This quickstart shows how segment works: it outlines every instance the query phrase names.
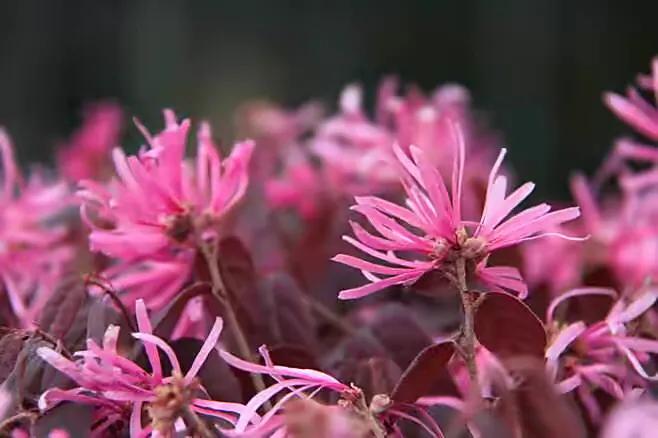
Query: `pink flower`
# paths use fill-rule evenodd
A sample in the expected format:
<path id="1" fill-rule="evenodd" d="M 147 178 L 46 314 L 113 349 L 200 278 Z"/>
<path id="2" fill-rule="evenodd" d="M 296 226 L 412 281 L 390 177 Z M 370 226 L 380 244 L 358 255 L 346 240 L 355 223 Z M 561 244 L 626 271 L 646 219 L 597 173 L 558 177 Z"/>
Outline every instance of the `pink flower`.
<path id="1" fill-rule="evenodd" d="M 0 130 L 0 156 L 2 160 L 2 185 L 0 189 L 0 279 L 8 296 L 12 311 L 21 327 L 32 327 L 42 308 L 55 289 L 73 255 L 72 250 L 65 242 L 67 228 L 59 220 L 68 207 L 72 206 L 70 194 L 65 183 L 58 181 L 47 181 L 41 173 L 34 172 L 26 182 L 14 159 L 13 149 L 10 139 L 4 131 Z"/>
<path id="2" fill-rule="evenodd" d="M 242 413 L 243 405 L 209 400 L 199 396 L 199 391 L 204 392 L 196 376 L 206 359 L 214 350 L 222 329 L 222 320 L 218 317 L 188 371 L 184 374 L 174 351 L 164 340 L 152 334 L 152 329 L 143 300 L 136 303 L 136 314 L 139 331 L 132 334 L 144 347 L 151 371 L 147 371 L 131 360 L 119 354 L 117 347 L 120 327 L 110 325 L 106 331 L 102 346 L 98 346 L 92 339 L 87 339 L 87 349 L 74 354 L 75 360 L 68 359 L 58 352 L 48 347 L 40 347 L 37 352 L 43 360 L 75 381 L 78 386 L 68 390 L 53 388 L 43 393 L 39 401 L 40 410 L 46 410 L 64 401 L 87 404 L 95 407 L 93 434 L 97 436 L 118 422 L 129 416 L 130 437 L 148 436 L 157 432 L 166 435 L 178 427 L 182 417 L 188 409 L 197 414 L 210 415 L 231 423 L 235 421 L 235 414 Z M 167 357 L 172 368 L 172 375 L 164 376 L 160 355 L 160 350 Z M 142 421 L 142 412 L 145 407 L 149 415 L 150 424 L 143 426 Z"/>
<path id="3" fill-rule="evenodd" d="M 646 101 L 635 88 L 629 87 L 626 97 L 613 93 L 605 93 L 604 100 L 608 107 L 621 119 L 642 134 L 655 141 L 658 141 L 658 109 L 654 106 Z M 638 83 L 640 87 L 648 90 L 654 93 L 658 93 L 658 58 L 654 58 L 652 62 L 652 77 L 646 76 L 640 76 Z"/>
<path id="4" fill-rule="evenodd" d="M 266 182 L 266 195 L 269 205 L 275 209 L 282 209 L 291 208 L 297 211 L 302 218 L 309 220 L 316 218 L 322 211 L 322 200 L 326 198 L 326 189 L 323 185 L 322 176 L 309 160 L 300 153 L 296 154 L 290 154 L 281 175 Z"/>
<path id="5" fill-rule="evenodd" d="M 523 277 L 530 289 L 545 287 L 551 295 L 556 295 L 581 284 L 584 265 L 582 244 L 562 239 L 539 239 L 524 244 L 521 248 L 523 263 Z M 571 222 L 565 227 L 555 228 L 554 232 L 565 234 L 580 234 L 591 235 L 585 232 L 581 232 L 581 227 L 573 227 Z"/>
<path id="6" fill-rule="evenodd" d="M 656 200 L 658 200 L 658 178 L 653 177 L 658 174 L 651 171 L 645 171 L 638 173 L 629 173 L 622 171 L 619 180 L 621 188 L 620 193 L 603 198 L 604 203 L 597 200 L 589 183 L 580 174 L 572 179 L 572 193 L 582 211 L 582 219 L 578 225 L 582 232 L 589 235 L 590 239 L 580 250 L 574 248 L 570 258 L 574 258 L 572 268 L 580 272 L 592 267 L 606 266 L 615 276 L 619 283 L 631 287 L 639 287 L 647 278 L 658 275 L 658 231 L 655 226 L 658 215 Z M 629 152 L 629 145 L 623 144 L 624 153 Z"/>
<path id="7" fill-rule="evenodd" d="M 649 374 L 644 365 L 649 359 L 649 353 L 658 353 L 658 340 L 640 337 L 634 334 L 631 323 L 644 315 L 653 305 L 658 297 L 658 291 L 651 289 L 643 291 L 632 300 L 619 299 L 603 321 L 588 325 L 581 321 L 563 325 L 555 319 L 555 311 L 560 304 L 574 297 L 592 295 L 602 295 L 617 298 L 616 293 L 610 289 L 592 288 L 572 290 L 553 300 L 547 311 L 547 327 L 554 332 L 546 353 L 546 361 L 548 372 L 558 383 L 558 388 L 563 392 L 576 391 L 594 422 L 601 419 L 601 409 L 592 393 L 597 387 L 620 401 L 638 388 L 646 388 L 649 381 L 658 380 L 658 376 Z"/>
<path id="8" fill-rule="evenodd" d="M 76 182 L 82 179 L 103 178 L 109 164 L 110 154 L 113 147 L 117 146 L 120 132 L 122 114 L 120 109 L 117 105 L 110 103 L 101 103 L 88 108 L 85 112 L 83 124 L 72 136 L 66 145 L 61 146 L 57 152 L 57 160 L 59 172 L 70 181 Z"/>
<path id="9" fill-rule="evenodd" d="M 311 102 L 291 111 L 263 102 L 255 102 L 246 106 L 239 112 L 238 127 L 256 141 L 259 146 L 252 160 L 256 181 L 265 185 L 265 194 L 268 206 L 275 210 L 290 209 L 296 211 L 304 218 L 309 220 L 314 218 L 320 213 L 324 192 L 321 171 L 311 161 L 311 156 L 304 144 L 304 139 L 316 126 L 323 114 L 323 109 L 319 104 Z"/>
<path id="10" fill-rule="evenodd" d="M 658 427 L 658 403 L 654 400 L 648 398 L 646 399 L 633 399 L 626 401 L 618 406 L 611 412 L 606 421 L 600 438 L 650 438 L 654 436 Z"/>
<path id="11" fill-rule="evenodd" d="M 439 269 L 459 256 L 475 262 L 477 276 L 492 288 L 513 290 L 524 296 L 527 291 L 518 271 L 511 267 L 486 267 L 487 258 L 494 251 L 526 241 L 554 234 L 549 230 L 579 216 L 579 209 L 575 207 L 554 211 L 546 203 L 529 208 L 506 219 L 510 214 L 534 189 L 534 184 L 526 183 L 507 196 L 507 177 L 498 174 L 505 152 L 503 148 L 490 173 L 483 210 L 479 222 L 463 220 L 461 206 L 465 162 L 463 137 L 457 131 L 458 153 L 455 157 L 450 194 L 438 170 L 429 163 L 423 151 L 411 146 L 411 159 L 398 146 L 393 149 L 402 169 L 402 181 L 407 196 L 405 207 L 373 196 L 357 197 L 353 210 L 365 216 L 379 235 L 372 234 L 356 223 L 352 224 L 356 239 L 346 236 L 345 240 L 367 254 L 386 263 L 374 263 L 346 254 L 337 255 L 334 260 L 361 270 L 370 283 L 364 286 L 342 291 L 338 298 L 346 299 L 359 298 L 393 285 L 410 285 L 430 270 Z M 395 252 L 420 254 L 420 257 L 402 257 Z"/>
<path id="12" fill-rule="evenodd" d="M 368 407 L 365 401 L 362 391 L 356 387 L 344 384 L 328 374 L 312 369 L 303 369 L 274 365 L 266 348 L 262 346 L 260 350 L 266 365 L 255 364 L 240 359 L 221 349 L 219 354 L 231 366 L 248 372 L 268 375 L 277 382 L 256 394 L 246 405 L 235 424 L 235 429 L 228 435 L 249 436 L 267 436 L 276 431 L 276 436 L 286 436 L 285 411 L 290 401 L 298 398 L 305 399 L 314 399 L 323 389 L 332 392 L 340 397 L 337 407 L 341 409 L 334 414 L 345 416 L 355 416 L 367 429 L 388 427 L 399 433 L 396 422 L 402 420 L 410 421 L 423 429 L 433 437 L 444 437 L 439 427 L 420 405 L 412 404 L 395 404 L 385 394 L 374 395 Z M 260 418 L 256 414 L 267 402 L 277 400 L 269 410 Z M 346 417 L 338 420 L 346 421 Z M 339 430 L 345 429 L 337 425 Z M 357 426 L 352 424 L 353 429 Z"/>
<path id="13" fill-rule="evenodd" d="M 201 242 L 217 238 L 224 230 L 227 216 L 244 195 L 249 180 L 248 165 L 254 145 L 249 141 L 237 144 L 228 158 L 221 160 L 216 146 L 212 140 L 209 126 L 203 123 L 198 134 L 197 156 L 194 163 L 184 161 L 186 141 L 190 123 L 188 119 L 177 123 L 173 112 L 166 110 L 166 129 L 158 135 L 152 136 L 140 126 L 151 148 L 143 148 L 137 156 L 126 156 L 121 149 L 114 149 L 113 156 L 117 177 L 106 186 L 89 180 L 82 181 L 79 196 L 82 200 L 81 215 L 92 230 L 89 237 L 91 249 L 105 254 L 126 265 L 123 272 L 111 269 L 110 277 L 119 284 L 125 285 L 142 283 L 156 289 L 157 284 L 170 284 L 169 292 L 173 294 L 178 290 L 172 286 L 185 282 L 190 272 L 196 250 Z M 149 305 L 168 301 L 172 295 L 163 295 L 161 290 L 152 290 L 158 296 L 151 296 L 148 290 L 141 289 L 128 293 L 146 298 Z M 136 272 L 132 264 L 147 260 Z"/>
<path id="14" fill-rule="evenodd" d="M 310 144 L 312 151 L 322 160 L 323 170 L 331 189 L 337 193 L 358 194 L 382 191 L 396 183 L 398 179 L 396 169 L 391 163 L 393 143 L 396 141 L 394 132 L 389 132 L 385 127 L 369 120 L 362 108 L 362 91 L 357 85 L 351 85 L 344 89 L 340 98 L 340 113 L 321 124 L 318 128 Z"/>

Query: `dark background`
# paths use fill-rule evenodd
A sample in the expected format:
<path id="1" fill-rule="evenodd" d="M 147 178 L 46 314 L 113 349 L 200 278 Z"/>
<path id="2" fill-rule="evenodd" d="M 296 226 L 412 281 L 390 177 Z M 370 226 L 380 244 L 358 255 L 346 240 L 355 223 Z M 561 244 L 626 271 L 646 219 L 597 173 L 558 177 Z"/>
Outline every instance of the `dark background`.
<path id="1" fill-rule="evenodd" d="M 428 89 L 447 81 L 461 82 L 472 90 L 476 106 L 489 113 L 492 124 L 503 132 L 511 152 L 510 158 L 522 178 L 536 180 L 541 195 L 567 197 L 567 178 L 573 169 L 594 170 L 616 136 L 629 131 L 600 104 L 603 89 L 622 91 L 638 71 L 648 72 L 650 58 L 658 52 L 658 2 L 553 0 L 401 1 L 306 2 L 193 0 L 185 1 L 2 1 L 0 8 L 0 121 L 14 136 L 21 161 L 49 159 L 55 140 L 66 136 L 77 123 L 83 103 L 111 96 L 155 129 L 161 126 L 159 109 L 169 105 L 182 114 L 209 118 L 222 136 L 231 137 L 232 111 L 245 99 L 265 97 L 293 106 L 315 96 L 332 104 L 344 84 L 360 80 L 371 93 L 381 76 L 393 72 Z M 128 142 L 137 143 L 137 135 L 130 128 Z"/>

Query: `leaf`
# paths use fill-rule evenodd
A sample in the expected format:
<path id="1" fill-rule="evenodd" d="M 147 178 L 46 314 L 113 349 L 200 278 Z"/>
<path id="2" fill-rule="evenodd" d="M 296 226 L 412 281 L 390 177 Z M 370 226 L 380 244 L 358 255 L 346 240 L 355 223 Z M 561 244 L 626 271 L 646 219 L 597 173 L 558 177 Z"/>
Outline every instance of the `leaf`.
<path id="1" fill-rule="evenodd" d="M 586 434 L 582 419 L 577 414 L 578 410 L 567 402 L 567 398 L 558 394 L 553 384 L 548 380 L 542 360 L 527 357 L 507 360 L 503 363 L 514 379 L 514 386 L 510 388 L 501 388 L 501 398 L 497 406 L 496 411 L 503 421 L 507 423 L 512 430 L 518 430 L 523 437 L 549 438 L 584 438 Z"/>
<path id="2" fill-rule="evenodd" d="M 110 324 L 117 324 L 121 319 L 119 312 L 110 304 L 105 296 L 99 296 L 91 299 L 91 301 L 88 307 L 87 330 L 87 338 L 92 339 L 98 344 L 101 344 L 105 331 Z"/>
<path id="3" fill-rule="evenodd" d="M 570 322 L 582 321 L 589 325 L 604 320 L 615 302 L 614 298 L 610 296 L 600 295 L 587 295 L 574 297 L 562 305 L 568 305 L 564 321 Z"/>
<path id="4" fill-rule="evenodd" d="M 394 388 L 391 397 L 395 402 L 402 403 L 413 403 L 420 397 L 431 394 L 435 383 L 443 376 L 449 376 L 446 367 L 453 355 L 455 348 L 453 343 L 450 341 L 429 346 L 420 352 L 404 372 Z"/>
<path id="5" fill-rule="evenodd" d="M 255 332 L 263 314 L 258 294 L 258 278 L 251 255 L 248 250 L 237 237 L 229 236 L 219 242 L 217 266 L 223 283 L 243 332 L 250 338 L 251 334 Z M 202 282 L 212 282 L 206 262 L 201 256 L 197 261 L 197 274 Z M 234 336 L 227 336 L 229 343 L 233 344 Z M 230 332 L 234 329 L 228 324 L 226 330 Z M 224 310 L 219 308 L 219 314 L 224 315 Z"/>
<path id="6" fill-rule="evenodd" d="M 443 273 L 438 270 L 430 270 L 422 275 L 419 279 L 408 287 L 416 293 L 432 297 L 442 296 L 448 294 L 452 289 L 452 285 Z"/>
<path id="7" fill-rule="evenodd" d="M 302 347 L 294 345 L 279 345 L 268 348 L 269 353 L 273 363 L 279 365 L 290 367 L 298 368 L 315 369 L 319 371 L 320 367 L 315 357 Z"/>
<path id="8" fill-rule="evenodd" d="M 4 376 L 3 387 L 17 396 L 17 402 L 34 400 L 45 390 L 53 386 L 55 379 L 63 388 L 71 381 L 60 373 L 56 372 L 52 367 L 46 366 L 41 358 L 36 354 L 36 350 L 41 347 L 47 347 L 54 348 L 55 346 L 49 339 L 45 339 L 39 332 L 32 332 L 24 330 L 16 330 L 3 337 L 0 347 L 5 347 L 7 355 L 3 360 L 13 360 L 13 363 L 3 364 L 3 374 L 8 373 Z M 48 375 L 48 381 L 44 380 Z M 20 346 L 20 351 L 16 351 Z"/>
<path id="9" fill-rule="evenodd" d="M 374 395 L 391 393 L 401 374 L 400 368 L 390 359 L 386 357 L 373 357 L 368 359 L 355 362 L 354 378 L 346 381 L 352 382 L 358 387 L 362 389 L 367 401 L 370 401 Z"/>
<path id="10" fill-rule="evenodd" d="M 368 400 L 374 395 L 382 393 L 386 394 L 390 393 L 401 375 L 401 370 L 388 356 L 386 349 L 367 331 L 363 331 L 344 341 L 332 352 L 332 356 L 328 363 L 328 371 L 340 381 L 353 383 L 362 389 Z"/>
<path id="11" fill-rule="evenodd" d="M 432 339 L 419 324 L 409 309 L 399 304 L 392 303 L 382 307 L 377 313 L 369 328 L 378 341 L 385 347 L 393 359 L 398 365 L 402 369 L 406 368 L 423 349 L 432 344 Z"/>
<path id="12" fill-rule="evenodd" d="M 231 236 L 220 241 L 218 252 L 218 262 L 223 281 L 229 292 L 239 301 L 245 298 L 248 293 L 255 290 L 256 280 L 257 280 L 253 261 L 248 250 L 237 237 Z"/>
<path id="13" fill-rule="evenodd" d="M 257 342 L 259 344 L 278 345 L 276 344 L 297 345 L 305 350 L 314 351 L 317 344 L 315 323 L 305 297 L 294 279 L 288 275 L 280 273 L 271 275 L 264 279 L 259 285 L 258 291 L 260 299 L 262 314 L 259 319 Z"/>
<path id="14" fill-rule="evenodd" d="M 85 437 L 90 436 L 92 422 L 93 406 L 89 405 L 64 402 L 59 404 L 46 412 L 36 420 L 33 426 L 31 435 L 40 438 L 48 438 L 51 431 L 58 429 L 67 432 L 69 437 Z"/>
<path id="15" fill-rule="evenodd" d="M 547 340 L 543 324 L 527 305 L 518 299 L 506 293 L 494 292 L 487 292 L 475 313 L 474 329 L 480 343 L 489 350 L 501 358 L 517 356 L 531 356 L 543 358 Z"/>
<path id="16" fill-rule="evenodd" d="M 75 322 L 79 312 L 83 308 L 87 295 L 83 285 L 80 281 L 74 280 L 70 280 L 65 282 L 57 288 L 55 292 L 46 303 L 42 311 L 37 325 L 52 336 L 59 339 L 63 339 Z"/>
<path id="17" fill-rule="evenodd" d="M 0 339 L 0 383 L 4 382 L 14 369 L 18 359 L 18 357 L 23 348 L 25 343 L 29 336 L 28 332 L 22 330 L 12 329 L 2 329 L 3 335 Z"/>

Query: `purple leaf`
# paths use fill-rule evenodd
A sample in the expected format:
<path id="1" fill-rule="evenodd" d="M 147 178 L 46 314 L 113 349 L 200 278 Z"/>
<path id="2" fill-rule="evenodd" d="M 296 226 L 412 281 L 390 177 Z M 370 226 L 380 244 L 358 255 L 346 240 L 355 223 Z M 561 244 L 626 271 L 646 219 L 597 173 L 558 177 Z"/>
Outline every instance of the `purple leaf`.
<path id="1" fill-rule="evenodd" d="M 381 344 L 387 349 L 392 358 L 398 365 L 402 369 L 406 368 L 423 349 L 432 344 L 431 338 L 419 324 L 415 317 L 409 309 L 399 304 L 390 303 L 379 309 L 373 321 L 369 326 L 370 330 Z"/>
<path id="2" fill-rule="evenodd" d="M 56 429 L 68 432 L 70 437 L 84 437 L 89 435 L 92 425 L 92 419 L 93 407 L 89 405 L 69 403 L 62 403 L 49 410 L 37 419 L 32 428 L 32 432 L 31 436 L 38 438 L 48 438 L 50 432 Z"/>
<path id="3" fill-rule="evenodd" d="M 79 312 L 83 310 L 87 295 L 82 283 L 75 281 L 67 281 L 61 284 L 46 303 L 41 313 L 38 323 L 39 327 L 54 337 L 60 339 L 64 338 L 75 322 Z"/>
<path id="4" fill-rule="evenodd" d="M 393 391 L 391 397 L 395 402 L 402 403 L 412 403 L 422 396 L 432 394 L 434 384 L 441 379 L 448 376 L 446 367 L 454 352 L 455 348 L 453 342 L 445 342 L 429 346 L 420 352 L 404 372 Z"/>
<path id="5" fill-rule="evenodd" d="M 547 340 L 543 324 L 527 305 L 518 299 L 506 293 L 488 292 L 477 309 L 475 315 L 475 332 L 480 343 L 495 354 L 502 358 L 517 356 L 531 356 L 543 358 Z"/>
<path id="6" fill-rule="evenodd" d="M 242 392 L 238 381 L 227 364 L 220 357 L 214 349 L 209 355 L 205 362 L 199 371 L 197 376 L 210 397 L 215 400 L 238 402 L 242 402 Z M 184 374 L 190 368 L 203 342 L 199 340 L 190 338 L 183 338 L 169 342 L 179 360 Z M 169 364 L 169 362 L 162 357 L 162 364 Z M 164 370 L 168 373 L 170 370 Z"/>

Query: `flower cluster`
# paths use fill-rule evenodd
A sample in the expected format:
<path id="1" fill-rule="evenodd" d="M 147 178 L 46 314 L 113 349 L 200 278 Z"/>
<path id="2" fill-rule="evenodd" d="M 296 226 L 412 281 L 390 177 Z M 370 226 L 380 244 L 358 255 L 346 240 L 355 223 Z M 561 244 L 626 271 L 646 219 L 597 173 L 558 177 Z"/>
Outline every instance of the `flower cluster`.
<path id="1" fill-rule="evenodd" d="M 55 172 L 39 167 L 21 171 L 8 135 L 0 130 L 0 365 L 0 436 L 144 436 L 339 438 L 426 436 L 612 436 L 624 438 L 652 432 L 658 348 L 658 288 L 658 146 L 646 142 L 658 142 L 658 109 L 641 93 L 658 91 L 658 60 L 650 75 L 641 75 L 626 96 L 606 93 L 605 104 L 646 139 L 620 138 L 595 176 L 576 175 L 570 183 L 575 203 L 522 205 L 534 192 L 534 183 L 516 184 L 496 134 L 486 127 L 464 87 L 448 83 L 427 96 L 413 86 L 400 95 L 396 79 L 384 79 L 369 112 L 359 85 L 345 87 L 334 115 L 314 101 L 291 111 L 266 102 L 247 103 L 238 111 L 236 133 L 253 139 L 218 145 L 208 123 L 177 118 L 173 110 L 164 110 L 165 128 L 154 135 L 134 120 L 146 142 L 133 153 L 121 147 L 122 111 L 115 103 L 90 106 L 79 129 L 57 148 Z M 195 152 L 187 157 L 188 138 L 196 140 Z"/>

